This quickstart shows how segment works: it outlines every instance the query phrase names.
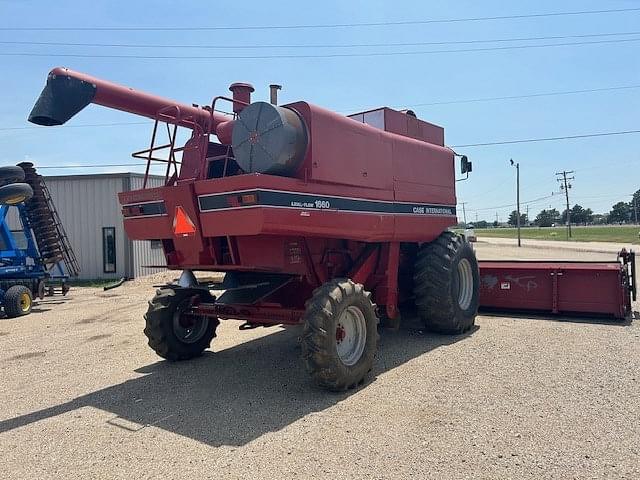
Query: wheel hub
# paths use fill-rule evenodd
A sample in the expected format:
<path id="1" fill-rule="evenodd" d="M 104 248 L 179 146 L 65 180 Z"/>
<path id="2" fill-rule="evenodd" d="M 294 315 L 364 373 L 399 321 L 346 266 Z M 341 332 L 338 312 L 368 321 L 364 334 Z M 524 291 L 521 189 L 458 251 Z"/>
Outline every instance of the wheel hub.
<path id="1" fill-rule="evenodd" d="M 27 293 L 23 293 L 20 297 L 19 303 L 21 308 L 22 312 L 26 312 L 30 309 L 31 305 L 31 299 Z"/>
<path id="2" fill-rule="evenodd" d="M 199 315 L 195 315 L 188 312 L 191 307 L 191 299 L 185 299 L 177 307 L 173 317 L 173 331 L 176 336 L 181 342 L 189 344 L 194 343 L 201 339 L 204 335 L 207 329 L 209 321 L 208 317 Z"/>
<path id="3" fill-rule="evenodd" d="M 366 321 L 363 313 L 357 306 L 351 305 L 343 311 L 338 320 L 335 333 L 337 354 L 343 364 L 349 366 L 355 365 L 360 360 L 365 348 L 367 336 Z"/>
<path id="4" fill-rule="evenodd" d="M 336 340 L 338 344 L 342 342 L 346 336 L 346 333 L 344 327 L 340 324 L 338 324 L 336 330 Z"/>
<path id="5" fill-rule="evenodd" d="M 468 259 L 464 258 L 459 261 L 457 268 L 458 286 L 458 301 L 459 307 L 463 310 L 467 310 L 471 304 L 473 297 L 473 291 L 474 283 L 472 267 Z"/>

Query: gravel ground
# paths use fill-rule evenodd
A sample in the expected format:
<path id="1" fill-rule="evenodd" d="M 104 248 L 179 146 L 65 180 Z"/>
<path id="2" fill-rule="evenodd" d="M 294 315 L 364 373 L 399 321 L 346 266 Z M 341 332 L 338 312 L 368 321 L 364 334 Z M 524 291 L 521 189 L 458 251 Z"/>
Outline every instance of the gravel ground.
<path id="1" fill-rule="evenodd" d="M 345 394 L 329 394 L 314 387 L 301 369 L 296 329 L 275 328 L 239 332 L 237 321 L 222 322 L 213 352 L 193 361 L 176 364 L 162 362 L 147 347 L 142 331 L 142 313 L 162 274 L 108 292 L 76 287 L 65 300 L 57 298 L 40 302 L 32 315 L 18 320 L 0 319 L 0 475 L 2 479 L 97 478 L 194 478 L 390 478 L 640 478 L 640 328 L 637 322 L 621 324 L 593 321 L 558 321 L 509 317 L 479 316 L 477 331 L 462 337 L 431 336 L 409 328 L 383 334 L 373 379 L 361 389 Z M 544 258 L 611 259 L 611 254 L 549 248 L 522 248 L 483 242 L 475 246 L 481 258 Z"/>

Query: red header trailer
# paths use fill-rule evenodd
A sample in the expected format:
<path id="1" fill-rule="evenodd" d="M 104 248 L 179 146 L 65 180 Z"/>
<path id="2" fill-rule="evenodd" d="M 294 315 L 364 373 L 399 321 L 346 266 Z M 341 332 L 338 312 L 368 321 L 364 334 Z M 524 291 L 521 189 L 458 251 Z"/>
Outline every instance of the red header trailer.
<path id="1" fill-rule="evenodd" d="M 483 309 L 506 311 L 517 311 L 559 314 L 602 315 L 624 320 L 631 312 L 632 302 L 636 300 L 637 291 L 635 269 L 635 252 L 622 250 L 615 261 L 607 262 L 575 261 L 524 261 L 490 260 L 479 262 L 481 283 L 480 292 L 480 304 Z"/>

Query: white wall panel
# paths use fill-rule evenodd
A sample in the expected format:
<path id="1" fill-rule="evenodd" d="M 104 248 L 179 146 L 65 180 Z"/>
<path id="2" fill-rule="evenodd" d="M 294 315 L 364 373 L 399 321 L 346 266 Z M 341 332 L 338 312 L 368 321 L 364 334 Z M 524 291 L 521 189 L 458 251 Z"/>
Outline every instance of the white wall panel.
<path id="1" fill-rule="evenodd" d="M 164 265 L 165 261 L 162 249 L 152 249 L 149 241 L 130 241 L 124 231 L 120 205 L 118 201 L 117 194 L 130 185 L 132 189 L 142 188 L 142 175 L 123 173 L 124 174 L 80 175 L 45 177 L 45 181 L 81 268 L 79 279 L 105 279 L 146 275 L 160 270 L 143 268 L 146 265 Z M 116 227 L 116 273 L 104 273 L 103 266 L 102 227 Z M 10 228 L 20 228 L 17 212 L 10 209 L 8 217 Z M 148 187 L 160 186 L 164 184 L 164 178 L 150 177 Z"/>

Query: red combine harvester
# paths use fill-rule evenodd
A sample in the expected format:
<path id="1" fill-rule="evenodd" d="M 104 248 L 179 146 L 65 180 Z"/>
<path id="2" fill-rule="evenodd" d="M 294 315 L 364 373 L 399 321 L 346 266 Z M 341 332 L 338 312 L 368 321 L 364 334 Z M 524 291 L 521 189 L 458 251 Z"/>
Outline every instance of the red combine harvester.
<path id="1" fill-rule="evenodd" d="M 147 174 L 152 161 L 166 161 L 165 186 L 120 193 L 127 236 L 137 240 L 162 240 L 168 268 L 183 270 L 178 283 L 167 285 L 156 292 L 145 318 L 148 343 L 161 357 L 177 361 L 197 356 L 210 346 L 220 319 L 245 319 L 242 329 L 278 324 L 303 325 L 302 354 L 307 369 L 317 383 L 332 390 L 345 390 L 361 383 L 372 367 L 377 346 L 379 319 L 395 324 L 399 319 L 399 305 L 413 304 L 427 329 L 441 333 L 460 334 L 473 327 L 479 303 L 480 276 L 474 252 L 464 238 L 447 230 L 456 223 L 454 151 L 444 146 L 444 129 L 418 119 L 413 112 L 382 108 L 346 117 L 302 101 L 280 106 L 273 103 L 251 102 L 252 85 L 244 83 L 231 84 L 232 98 L 216 96 L 210 106 L 185 105 L 58 67 L 50 72 L 47 83 L 28 120 L 39 125 L 62 125 L 91 102 L 155 119 L 150 147 L 133 155 L 147 160 Z M 226 271 L 222 285 L 199 283 L 192 271 Z M 191 129 L 191 136 L 182 147 L 177 145 L 177 127 Z M 221 101 L 231 102 L 232 115 L 215 110 Z M 462 156 L 462 174 L 471 172 L 471 164 Z M 169 141 L 157 144 L 164 123 Z M 213 289 L 225 290 L 217 299 L 210 293 Z"/>

